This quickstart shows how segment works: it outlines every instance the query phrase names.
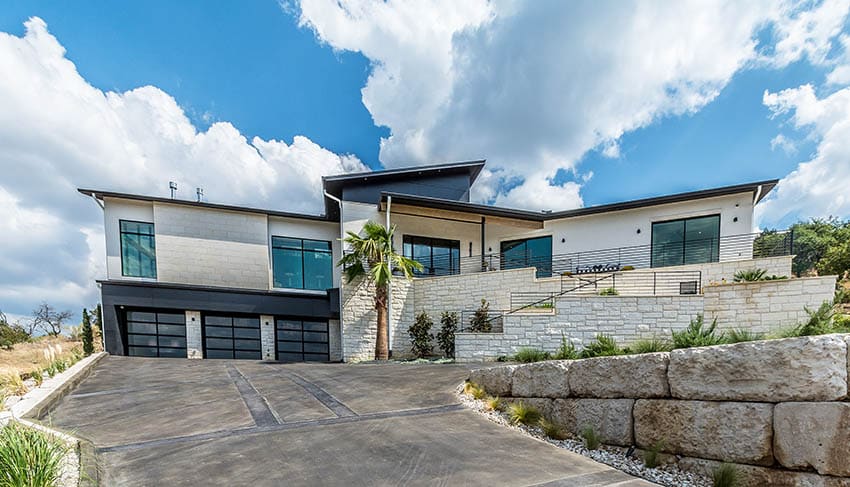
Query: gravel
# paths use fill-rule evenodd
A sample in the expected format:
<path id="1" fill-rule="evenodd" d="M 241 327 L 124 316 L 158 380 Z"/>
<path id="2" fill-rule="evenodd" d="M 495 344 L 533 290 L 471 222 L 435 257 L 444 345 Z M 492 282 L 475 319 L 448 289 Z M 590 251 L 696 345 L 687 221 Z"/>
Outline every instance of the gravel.
<path id="1" fill-rule="evenodd" d="M 587 457 L 634 476 L 668 487 L 712 487 L 713 483 L 710 478 L 690 472 L 682 471 L 674 464 L 664 464 L 654 468 L 647 468 L 640 457 L 635 453 L 627 457 L 628 449 L 619 447 L 603 445 L 597 450 L 589 450 L 585 448 L 582 440 L 578 439 L 555 440 L 547 437 L 539 427 L 531 427 L 523 425 L 515 425 L 511 423 L 506 413 L 488 410 L 483 400 L 476 400 L 462 392 L 462 385 L 457 392 L 461 403 L 492 421 L 506 427 L 514 429 L 528 435 L 556 446 Z"/>

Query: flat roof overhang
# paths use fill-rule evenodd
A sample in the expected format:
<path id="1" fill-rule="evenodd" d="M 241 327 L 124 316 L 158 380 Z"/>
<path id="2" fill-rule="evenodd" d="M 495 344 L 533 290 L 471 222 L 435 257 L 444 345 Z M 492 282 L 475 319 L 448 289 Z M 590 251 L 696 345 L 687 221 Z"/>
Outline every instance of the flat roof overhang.
<path id="1" fill-rule="evenodd" d="M 488 224 L 495 224 L 532 229 L 539 229 L 543 228 L 542 214 L 462 202 L 394 193 L 382 193 L 382 199 L 378 211 L 387 212 L 388 198 L 392 198 L 391 214 L 440 219 L 473 224 L 481 224 L 483 220 Z"/>

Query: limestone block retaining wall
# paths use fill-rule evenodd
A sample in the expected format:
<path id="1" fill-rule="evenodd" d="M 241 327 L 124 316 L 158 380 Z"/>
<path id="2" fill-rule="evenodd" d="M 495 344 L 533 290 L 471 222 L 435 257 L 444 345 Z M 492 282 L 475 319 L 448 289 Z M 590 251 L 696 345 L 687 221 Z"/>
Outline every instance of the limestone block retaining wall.
<path id="1" fill-rule="evenodd" d="M 749 329 L 759 332 L 769 332 L 778 328 L 789 327 L 806 320 L 808 316 L 803 307 L 817 309 L 823 302 L 834 298 L 836 276 L 817 277 L 769 281 L 732 283 L 704 287 L 706 319 L 716 318 L 721 327 L 745 326 Z"/>
<path id="2" fill-rule="evenodd" d="M 343 304 L 341 330 L 343 359 L 347 361 L 374 360 L 375 339 L 377 332 L 377 312 L 374 306 L 374 285 L 363 279 L 353 282 L 344 284 L 341 291 Z M 413 282 L 402 279 L 393 280 L 392 311 L 390 318 L 390 329 L 392 348 L 394 356 L 409 356 L 410 342 L 407 330 L 413 319 L 413 301 L 412 296 Z M 333 331 L 333 325 L 329 331 Z"/>
<path id="3" fill-rule="evenodd" d="M 575 435 L 590 426 L 607 444 L 647 449 L 657 445 L 683 468 L 707 473 L 721 462 L 735 463 L 750 485 L 850 485 L 850 353 L 850 335 L 836 334 L 677 350 L 672 352 L 493 367 L 471 371 L 470 379 L 493 395 L 530 403 Z"/>

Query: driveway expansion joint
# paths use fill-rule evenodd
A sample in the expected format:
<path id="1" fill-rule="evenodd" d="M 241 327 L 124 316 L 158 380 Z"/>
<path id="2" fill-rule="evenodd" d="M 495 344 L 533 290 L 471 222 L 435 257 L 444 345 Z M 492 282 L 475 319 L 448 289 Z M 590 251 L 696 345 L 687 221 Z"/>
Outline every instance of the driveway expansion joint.
<path id="1" fill-rule="evenodd" d="M 266 400 L 234 364 L 226 364 L 226 368 L 246 406 L 249 411 L 256 426 L 259 427 L 281 424 L 281 420 L 277 414 L 270 406 Z"/>
<path id="2" fill-rule="evenodd" d="M 356 413 L 319 386 L 307 380 L 301 376 L 291 371 L 288 374 L 290 379 L 314 397 L 338 417 L 347 417 L 358 416 Z"/>

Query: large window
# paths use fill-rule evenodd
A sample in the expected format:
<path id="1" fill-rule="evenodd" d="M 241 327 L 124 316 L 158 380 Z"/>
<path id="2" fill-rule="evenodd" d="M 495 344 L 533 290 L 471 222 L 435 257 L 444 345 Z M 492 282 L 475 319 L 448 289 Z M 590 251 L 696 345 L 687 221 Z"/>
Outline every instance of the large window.
<path id="1" fill-rule="evenodd" d="M 156 278 L 156 267 L 155 246 L 154 225 L 150 223 L 120 220 L 120 241 L 122 260 L 122 275 L 132 277 Z"/>
<path id="2" fill-rule="evenodd" d="M 318 290 L 326 290 L 333 287 L 333 259 L 331 242 L 305 239 L 282 237 L 272 237 L 273 281 L 274 287 L 279 288 Z"/>
<path id="3" fill-rule="evenodd" d="M 719 261 L 720 215 L 715 215 L 653 223 L 652 232 L 651 267 L 659 267 L 714 262 Z"/>
<path id="4" fill-rule="evenodd" d="M 530 267 L 535 267 L 537 277 L 550 277 L 552 274 L 552 236 L 501 242 L 501 253 L 502 269 L 510 269 Z"/>
<path id="5" fill-rule="evenodd" d="M 460 273 L 460 241 L 435 238 L 404 235 L 403 240 L 403 255 L 419 262 L 424 266 L 423 271 L 416 271 L 417 275 L 439 276 L 456 274 Z"/>

